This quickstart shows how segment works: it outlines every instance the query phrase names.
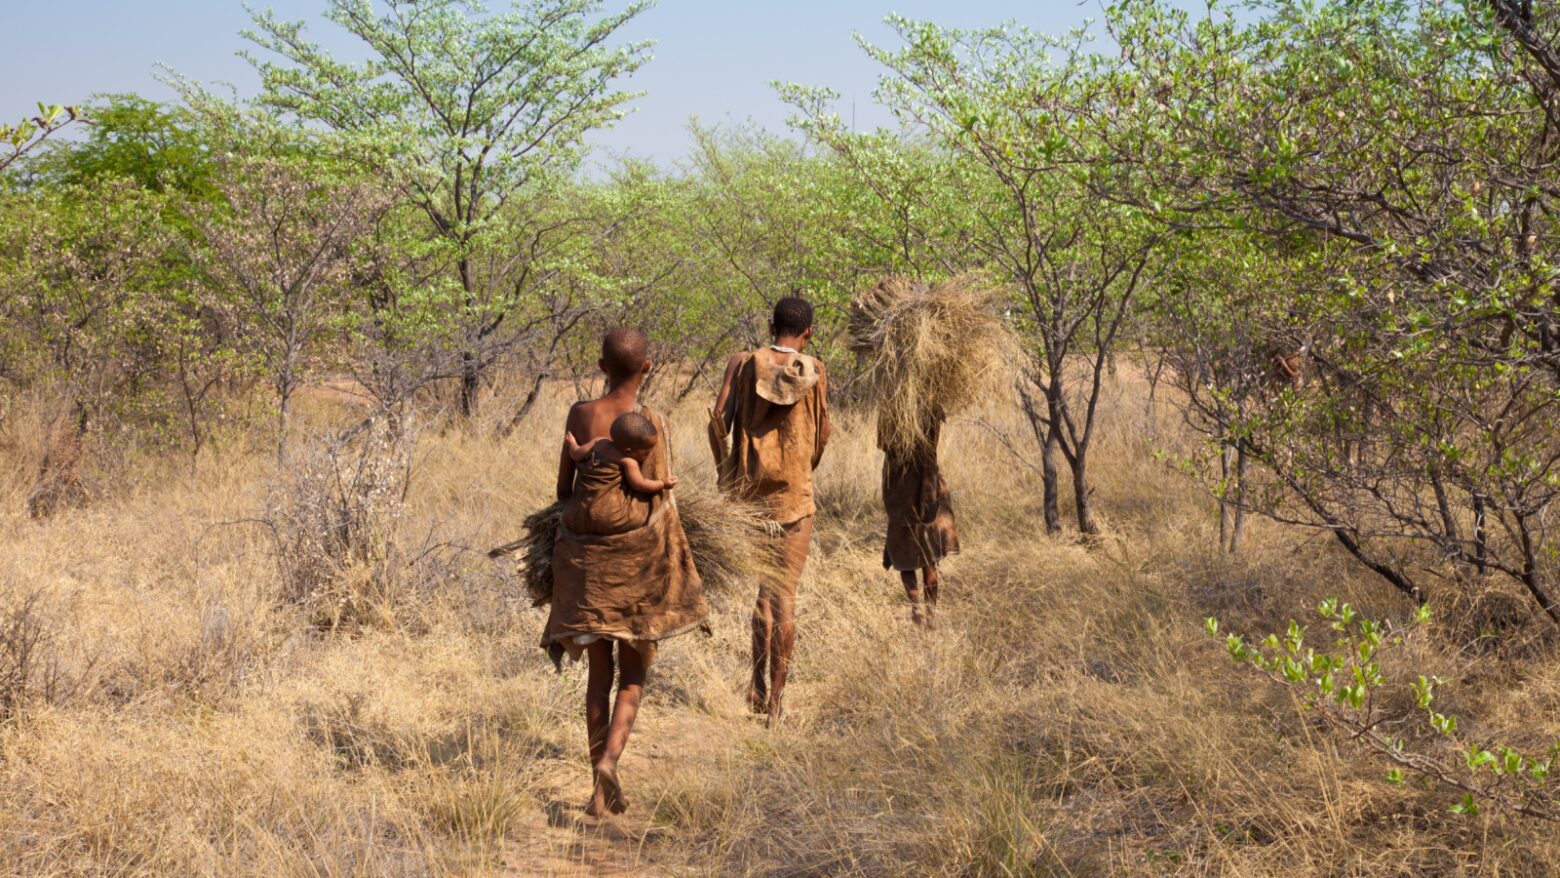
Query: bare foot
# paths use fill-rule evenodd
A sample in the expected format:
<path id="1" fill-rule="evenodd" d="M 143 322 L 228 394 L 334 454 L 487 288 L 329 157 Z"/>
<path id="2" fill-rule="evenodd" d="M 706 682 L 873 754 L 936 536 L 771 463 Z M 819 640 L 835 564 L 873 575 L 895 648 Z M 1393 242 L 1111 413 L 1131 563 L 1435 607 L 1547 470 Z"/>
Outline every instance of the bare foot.
<path id="1" fill-rule="evenodd" d="M 598 818 L 604 816 L 608 811 L 608 801 L 606 792 L 598 777 L 595 784 L 592 797 L 584 812 L 587 816 Z"/>
<path id="2" fill-rule="evenodd" d="M 756 687 L 751 687 L 748 694 L 748 704 L 749 708 L 752 713 L 762 715 L 768 712 L 767 698 L 766 693 Z"/>
<path id="3" fill-rule="evenodd" d="M 622 792 L 616 772 L 616 763 L 604 758 L 596 764 L 595 769 L 598 781 L 598 790 L 602 791 L 605 806 L 613 813 L 622 813 L 627 809 L 628 803 Z"/>
<path id="4" fill-rule="evenodd" d="M 627 811 L 629 807 L 629 802 L 619 789 L 617 793 L 610 796 L 607 805 L 611 813 L 616 814 L 621 814 Z"/>
<path id="5" fill-rule="evenodd" d="M 924 626 L 927 622 L 927 612 L 921 603 L 913 603 L 911 606 L 911 622 L 917 626 Z"/>

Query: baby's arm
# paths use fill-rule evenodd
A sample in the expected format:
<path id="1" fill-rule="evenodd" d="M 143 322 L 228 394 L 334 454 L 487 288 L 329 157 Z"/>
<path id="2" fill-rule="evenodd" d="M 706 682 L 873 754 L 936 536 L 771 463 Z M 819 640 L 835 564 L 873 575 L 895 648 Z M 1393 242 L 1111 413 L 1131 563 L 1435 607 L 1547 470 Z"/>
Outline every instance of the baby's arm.
<path id="1" fill-rule="evenodd" d="M 641 493 L 652 494 L 671 489 L 678 482 L 675 476 L 662 480 L 647 479 L 643 474 L 637 461 L 631 458 L 625 457 L 621 463 L 625 483 L 632 489 Z"/>
<path id="2" fill-rule="evenodd" d="M 577 443 L 572 433 L 566 433 L 565 442 L 566 450 L 571 460 L 577 463 L 582 461 L 589 457 L 591 451 L 595 444 L 594 440 L 584 445 Z"/>

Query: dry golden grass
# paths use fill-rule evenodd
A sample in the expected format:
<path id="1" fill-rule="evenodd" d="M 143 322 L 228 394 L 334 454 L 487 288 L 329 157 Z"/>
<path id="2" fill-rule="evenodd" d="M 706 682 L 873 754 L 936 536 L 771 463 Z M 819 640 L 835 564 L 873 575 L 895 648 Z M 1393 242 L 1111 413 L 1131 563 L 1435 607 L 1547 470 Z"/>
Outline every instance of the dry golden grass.
<path id="1" fill-rule="evenodd" d="M 1125 374 L 1112 384 L 1094 465 L 1105 536 L 1089 543 L 1042 533 L 1037 472 L 990 431 L 1009 429 L 1020 452 L 1028 447 L 1013 412 L 981 411 L 950 423 L 942 447 L 966 551 L 948 562 L 939 629 L 913 630 L 898 582 L 881 568 L 876 436 L 845 412 L 819 475 L 819 530 L 798 606 L 800 637 L 785 725 L 767 730 L 744 712 L 748 604 L 741 595 L 715 602 L 714 637 L 685 636 L 663 647 L 622 772 L 635 808 L 602 827 L 578 823 L 571 808 L 588 796 L 579 666 L 555 675 L 536 642 L 544 616 L 484 550 L 510 539 L 552 492 L 560 399 L 503 442 L 455 431 L 418 434 L 409 493 L 373 510 L 382 532 L 332 586 L 362 611 L 329 624 L 282 580 L 272 525 L 259 521 L 279 480 L 271 453 L 234 442 L 196 467 L 140 461 L 137 477 L 45 522 L 27 517 L 25 413 L 9 412 L 0 465 L 0 613 L 6 618 L 29 597 L 42 632 L 33 696 L 0 727 L 0 874 L 32 876 L 550 875 L 1551 875 L 1560 867 L 1560 841 L 1549 828 L 1490 811 L 1472 820 L 1447 813 L 1444 795 L 1380 783 L 1383 766 L 1309 722 L 1285 694 L 1237 670 L 1201 633 L 1200 618 L 1217 613 L 1231 629 L 1272 630 L 1332 593 L 1387 617 L 1408 609 L 1322 539 L 1257 520 L 1239 557 L 1218 553 L 1216 508 L 1148 452 L 1186 444 L 1170 411 L 1145 412 L 1143 383 Z M 1474 654 L 1448 629 L 1411 643 L 1398 665 L 1444 677 L 1442 696 L 1475 735 L 1537 744 L 1560 735 L 1560 664 L 1544 642 Z M 702 438 L 690 425 L 674 436 L 681 461 L 702 461 Z M 686 482 L 712 478 L 697 462 L 680 473 Z M 673 423 L 702 424 L 692 408 Z"/>

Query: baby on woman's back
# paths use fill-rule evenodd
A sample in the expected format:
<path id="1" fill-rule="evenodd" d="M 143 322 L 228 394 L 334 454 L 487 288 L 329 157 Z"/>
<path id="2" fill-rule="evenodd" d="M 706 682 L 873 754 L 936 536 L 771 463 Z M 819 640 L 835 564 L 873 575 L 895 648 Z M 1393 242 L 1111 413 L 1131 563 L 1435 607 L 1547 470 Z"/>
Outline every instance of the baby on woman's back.
<path id="1" fill-rule="evenodd" d="M 649 479 L 644 476 L 640 467 L 655 449 L 659 439 L 658 432 L 652 420 L 637 412 L 628 412 L 617 417 L 611 424 L 608 437 L 599 437 L 582 444 L 576 441 L 572 433 L 567 433 L 565 441 L 568 455 L 574 462 L 579 463 L 593 457 L 602 462 L 619 465 L 624 483 L 631 489 L 639 493 L 654 494 L 673 488 L 677 482 L 676 476 L 669 476 L 665 479 Z"/>

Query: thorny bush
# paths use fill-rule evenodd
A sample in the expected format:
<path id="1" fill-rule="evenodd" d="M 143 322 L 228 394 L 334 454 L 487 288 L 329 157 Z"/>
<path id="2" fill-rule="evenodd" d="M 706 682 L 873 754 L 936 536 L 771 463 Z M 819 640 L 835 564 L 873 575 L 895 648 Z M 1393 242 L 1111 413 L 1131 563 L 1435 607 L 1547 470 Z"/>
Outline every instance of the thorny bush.
<path id="1" fill-rule="evenodd" d="M 268 499 L 266 520 L 275 535 L 276 558 L 284 599 L 303 607 L 314 624 L 331 629 L 344 625 L 386 622 L 399 582 L 396 572 L 404 568 L 393 534 L 405 514 L 415 437 L 402 427 L 378 422 L 348 441 L 318 439 L 291 456 L 279 474 Z"/>

